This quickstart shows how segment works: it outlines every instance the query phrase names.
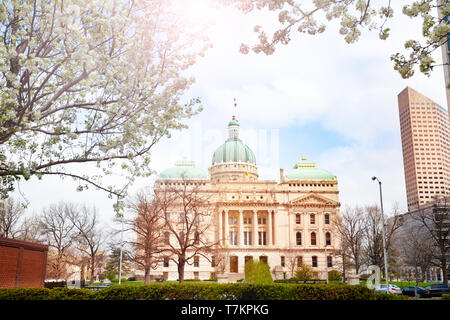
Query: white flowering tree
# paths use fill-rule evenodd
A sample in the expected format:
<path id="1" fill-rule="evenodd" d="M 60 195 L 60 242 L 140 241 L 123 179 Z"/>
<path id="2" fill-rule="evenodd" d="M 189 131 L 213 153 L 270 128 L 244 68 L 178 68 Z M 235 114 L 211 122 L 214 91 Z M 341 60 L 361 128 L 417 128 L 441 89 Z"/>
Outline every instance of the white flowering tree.
<path id="1" fill-rule="evenodd" d="M 259 0 L 219 0 L 226 4 L 235 6 L 244 12 L 249 12 L 253 10 L 268 10 L 277 13 L 280 26 L 271 37 L 265 32 L 261 26 L 255 26 L 254 31 L 258 34 L 259 42 L 250 48 L 256 53 L 262 52 L 269 55 L 273 53 L 278 44 L 289 44 L 291 33 L 296 31 L 313 35 L 325 31 L 327 20 L 340 19 L 340 25 L 339 33 L 343 35 L 347 43 L 353 43 L 359 39 L 362 29 L 378 30 L 380 39 L 388 39 L 389 33 L 388 20 L 394 17 L 394 13 L 391 0 Z M 428 75 L 437 64 L 432 58 L 431 53 L 447 42 L 450 29 L 446 18 L 450 11 L 450 4 L 445 0 L 403 0 L 403 14 L 412 17 L 421 17 L 423 24 L 423 42 L 416 39 L 405 41 L 405 48 L 411 52 L 408 58 L 399 53 L 391 55 L 391 59 L 395 64 L 394 68 L 400 73 L 403 78 L 410 78 L 414 73 L 414 66 L 419 65 L 420 71 Z M 242 53 L 249 53 L 250 45 L 242 44 L 240 49 Z"/>
<path id="2" fill-rule="evenodd" d="M 119 196 L 122 188 L 105 185 L 104 177 L 118 168 L 129 179 L 149 173 L 150 149 L 172 130 L 185 127 L 182 121 L 201 111 L 198 98 L 190 98 L 182 103 L 183 96 L 194 80 L 183 73 L 210 45 L 195 25 L 187 26 L 181 15 L 177 14 L 173 0 L 9 0 L 0 2 L 0 184 L 3 195 L 14 189 L 14 181 L 33 176 L 55 175 L 71 177 L 80 181 L 79 189 L 85 189 L 90 185 Z M 87 171 L 86 163 L 93 163 L 94 173 Z"/>

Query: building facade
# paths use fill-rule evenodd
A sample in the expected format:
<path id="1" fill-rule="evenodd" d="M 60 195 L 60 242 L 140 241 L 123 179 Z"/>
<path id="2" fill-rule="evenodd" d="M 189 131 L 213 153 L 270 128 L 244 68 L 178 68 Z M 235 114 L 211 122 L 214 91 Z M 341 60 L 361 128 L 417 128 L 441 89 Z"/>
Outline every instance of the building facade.
<path id="1" fill-rule="evenodd" d="M 155 192 L 185 184 L 197 185 L 201 193 L 207 194 L 211 208 L 208 215 L 210 227 L 206 235 L 214 244 L 213 250 L 194 259 L 194 263 L 186 264 L 185 279 L 210 279 L 224 274 L 230 282 L 244 278 L 245 262 L 250 259 L 263 261 L 268 264 L 274 278 L 288 278 L 292 276 L 292 272 L 299 264 L 307 264 L 313 267 L 319 278 L 325 279 L 329 270 L 340 268 L 340 260 L 337 254 L 340 245 L 335 224 L 339 216 L 338 182 L 336 176 L 325 170 L 319 169 L 316 164 L 303 159 L 284 175 L 284 169 L 280 169 L 280 181 L 259 180 L 256 158 L 252 150 L 239 137 L 240 124 L 234 116 L 228 125 L 228 139 L 214 152 L 208 174 L 195 166 L 193 162 L 185 161 L 177 162 L 174 166 L 161 172 L 155 186 Z M 162 276 L 166 279 L 174 280 L 178 278 L 176 263 L 166 262 L 150 272 L 154 277 Z M 177 205 L 171 208 L 173 216 L 179 214 Z"/>
<path id="2" fill-rule="evenodd" d="M 450 148 L 449 144 L 450 126 L 448 110 L 410 87 L 406 87 L 398 96 L 398 103 L 401 134 L 408 211 L 433 201 L 438 196 L 450 196 Z"/>

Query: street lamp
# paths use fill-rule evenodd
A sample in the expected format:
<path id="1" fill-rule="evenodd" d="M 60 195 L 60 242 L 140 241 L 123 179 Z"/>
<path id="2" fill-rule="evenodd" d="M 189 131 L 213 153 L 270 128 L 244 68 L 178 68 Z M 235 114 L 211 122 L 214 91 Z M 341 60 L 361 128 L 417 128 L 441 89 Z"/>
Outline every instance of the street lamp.
<path id="1" fill-rule="evenodd" d="M 385 232 L 385 228 L 384 215 L 383 208 L 382 193 L 381 182 L 377 177 L 373 176 L 372 179 L 373 181 L 377 180 L 379 184 L 380 196 L 381 210 L 382 224 L 382 228 L 383 248 L 384 257 L 385 271 L 385 278 L 387 287 L 387 291 L 389 294 L 389 289 L 388 270 L 387 256 L 386 249 Z"/>

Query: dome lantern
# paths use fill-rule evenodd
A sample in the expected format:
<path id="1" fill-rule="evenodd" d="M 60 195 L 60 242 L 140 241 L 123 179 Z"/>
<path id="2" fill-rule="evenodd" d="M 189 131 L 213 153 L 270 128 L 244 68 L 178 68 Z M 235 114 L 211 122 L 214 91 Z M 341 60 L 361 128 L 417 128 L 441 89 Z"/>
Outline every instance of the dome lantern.
<path id="1" fill-rule="evenodd" d="M 233 114 L 232 120 L 229 122 L 228 127 L 228 138 L 231 139 L 235 140 L 239 139 L 239 134 L 240 128 L 239 123 L 236 119 L 234 115 Z"/>

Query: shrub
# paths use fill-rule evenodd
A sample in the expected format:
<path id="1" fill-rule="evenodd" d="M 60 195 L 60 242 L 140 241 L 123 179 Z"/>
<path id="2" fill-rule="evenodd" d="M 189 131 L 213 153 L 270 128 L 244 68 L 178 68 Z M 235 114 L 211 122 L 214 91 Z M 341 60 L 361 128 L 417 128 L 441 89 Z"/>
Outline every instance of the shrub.
<path id="1" fill-rule="evenodd" d="M 450 294 L 443 294 L 442 296 L 442 300 L 450 300 Z"/>
<path id="2" fill-rule="evenodd" d="M 44 283 L 44 287 L 50 289 L 60 287 L 67 287 L 67 282 L 63 280 L 64 281 L 45 281 Z"/>
<path id="3" fill-rule="evenodd" d="M 391 300 L 408 299 L 407 297 L 381 293 L 376 293 L 364 286 L 336 285 L 330 285 L 318 284 L 314 285 L 304 284 L 266 284 L 262 285 L 243 283 L 234 283 L 222 284 L 202 283 L 167 283 L 143 285 L 138 286 L 130 285 L 112 286 L 96 291 L 80 289 L 57 288 L 53 289 L 39 288 L 24 288 L 0 289 L 0 300 L 120 300 Z"/>
<path id="4" fill-rule="evenodd" d="M 331 281 L 341 281 L 342 279 L 342 273 L 336 270 L 332 270 L 328 272 L 328 280 Z"/>
<path id="5" fill-rule="evenodd" d="M 272 284 L 273 281 L 268 264 L 261 261 L 255 262 L 252 260 L 248 260 L 245 265 L 245 279 L 246 283 L 253 284 Z"/>
<path id="6" fill-rule="evenodd" d="M 311 266 L 302 264 L 298 267 L 297 268 L 295 272 L 295 279 L 298 280 L 305 281 L 312 280 L 316 278 L 317 278 L 317 272 L 315 272 Z"/>

